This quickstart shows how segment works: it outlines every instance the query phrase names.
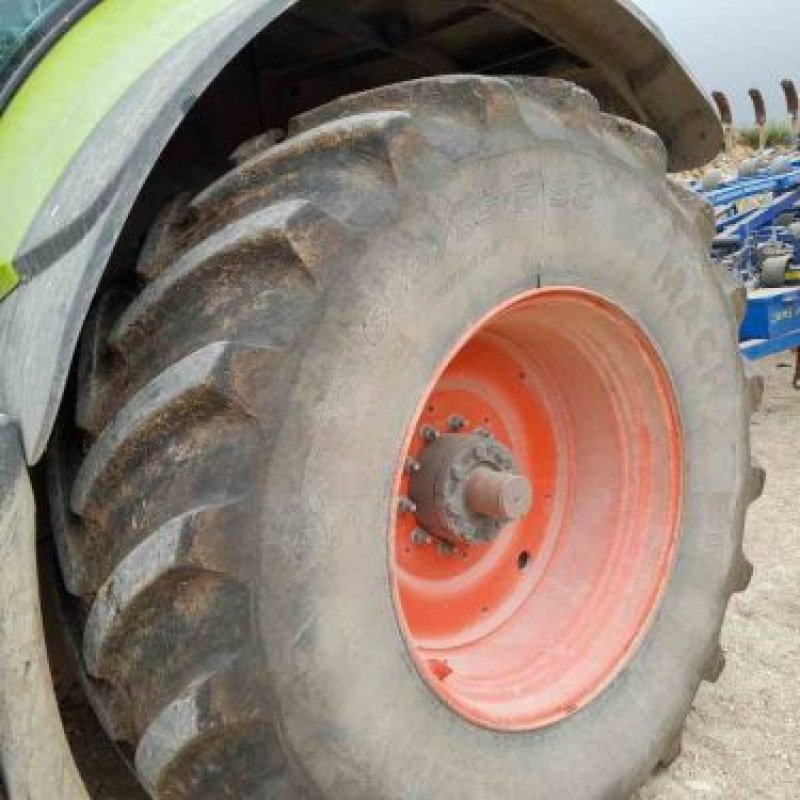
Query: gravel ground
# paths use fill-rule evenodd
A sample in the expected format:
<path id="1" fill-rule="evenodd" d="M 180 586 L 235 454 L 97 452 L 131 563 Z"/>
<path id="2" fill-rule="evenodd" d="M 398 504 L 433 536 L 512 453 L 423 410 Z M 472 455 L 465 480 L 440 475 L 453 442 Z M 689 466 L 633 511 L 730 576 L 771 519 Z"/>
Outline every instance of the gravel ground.
<path id="1" fill-rule="evenodd" d="M 756 570 L 749 591 L 733 599 L 722 637 L 728 663 L 717 685 L 703 684 L 685 729 L 682 755 L 670 768 L 657 774 L 638 795 L 639 800 L 684 800 L 773 798 L 777 800 L 800 799 L 800 393 L 791 388 L 791 357 L 781 356 L 757 363 L 757 368 L 767 379 L 763 406 L 753 422 L 753 450 L 768 471 L 764 496 L 750 508 L 744 547 Z"/>

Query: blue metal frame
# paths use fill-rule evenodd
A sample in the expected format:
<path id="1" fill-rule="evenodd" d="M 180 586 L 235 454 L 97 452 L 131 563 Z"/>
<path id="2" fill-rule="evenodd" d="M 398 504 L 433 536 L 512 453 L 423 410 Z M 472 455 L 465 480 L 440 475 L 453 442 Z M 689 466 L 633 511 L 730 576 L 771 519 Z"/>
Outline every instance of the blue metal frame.
<path id="1" fill-rule="evenodd" d="M 777 175 L 771 175 L 765 170 L 761 170 L 756 176 L 739 178 L 724 182 L 716 189 L 704 191 L 695 183 L 695 188 L 701 191 L 705 198 L 716 208 L 721 208 L 750 197 L 768 194 L 782 194 L 800 185 L 800 160 L 790 162 L 793 169 L 785 173 Z"/>
<path id="2" fill-rule="evenodd" d="M 739 345 L 743 356 L 749 360 L 756 360 L 782 352 L 795 349 L 800 347 L 800 329 L 791 333 L 769 339 L 757 339 L 744 341 Z"/>
<path id="3" fill-rule="evenodd" d="M 720 261 L 725 259 L 726 263 L 718 265 L 720 269 L 732 269 L 749 288 L 755 285 L 760 267 L 759 248 L 768 243 L 780 245 L 794 253 L 793 261 L 800 267 L 800 237 L 796 237 L 787 226 L 777 224 L 780 217 L 790 213 L 800 223 L 800 158 L 794 158 L 787 164 L 788 170 L 777 175 L 763 169 L 751 177 L 742 177 L 723 182 L 712 190 L 703 190 L 698 181 L 692 187 L 714 206 L 717 218 L 717 231 L 713 253 Z M 771 328 L 765 331 L 767 338 L 739 338 L 743 357 L 753 360 L 800 347 L 800 317 L 790 323 L 790 331 L 781 327 L 773 332 Z M 759 293 L 748 291 L 748 314 L 755 310 L 755 303 L 765 303 L 764 297 L 756 297 Z M 756 207 L 739 210 L 738 204 L 746 199 L 764 198 Z M 793 298 L 798 289 L 787 288 L 785 293 L 779 292 L 774 297 L 774 302 L 779 304 L 784 296 Z"/>

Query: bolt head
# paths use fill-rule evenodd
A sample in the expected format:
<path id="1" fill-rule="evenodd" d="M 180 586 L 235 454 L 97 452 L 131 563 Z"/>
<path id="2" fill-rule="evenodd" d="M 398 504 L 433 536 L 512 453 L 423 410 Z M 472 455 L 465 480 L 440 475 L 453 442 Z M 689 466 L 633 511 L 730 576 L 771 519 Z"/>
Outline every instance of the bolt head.
<path id="1" fill-rule="evenodd" d="M 404 496 L 400 498 L 398 505 L 400 510 L 407 513 L 412 513 L 416 512 L 417 508 L 415 503 L 409 498 Z"/>
<path id="2" fill-rule="evenodd" d="M 432 426 L 425 425 L 421 431 L 421 435 L 424 441 L 431 443 L 435 441 L 439 438 L 440 434 L 438 430 Z"/>
<path id="3" fill-rule="evenodd" d="M 416 528 L 412 531 L 411 538 L 412 542 L 417 545 L 426 545 L 430 543 L 433 537 L 428 532 L 421 528 Z"/>
<path id="4" fill-rule="evenodd" d="M 450 476 L 452 479 L 457 481 L 465 477 L 466 473 L 465 467 L 459 464 L 454 464 L 450 470 Z"/>
<path id="5" fill-rule="evenodd" d="M 456 503 L 453 499 L 446 499 L 444 506 L 446 513 L 452 517 L 456 517 L 459 511 L 458 505 Z"/>
<path id="6" fill-rule="evenodd" d="M 449 418 L 448 424 L 451 431 L 455 432 L 461 430 L 466 426 L 467 422 L 465 418 L 459 415 L 454 415 Z"/>
<path id="7" fill-rule="evenodd" d="M 489 449 L 486 443 L 481 442 L 475 445 L 473 449 L 473 454 L 475 458 L 481 461 L 485 461 L 489 456 Z"/>

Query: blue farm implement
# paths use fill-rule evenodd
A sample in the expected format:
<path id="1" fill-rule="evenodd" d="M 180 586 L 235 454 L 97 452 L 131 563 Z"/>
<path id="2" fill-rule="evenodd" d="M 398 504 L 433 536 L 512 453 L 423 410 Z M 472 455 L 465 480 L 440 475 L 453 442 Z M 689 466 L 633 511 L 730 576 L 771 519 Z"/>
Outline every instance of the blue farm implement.
<path id="1" fill-rule="evenodd" d="M 763 155 L 744 163 L 736 178 L 726 180 L 710 173 L 692 186 L 715 208 L 717 231 L 711 255 L 721 269 L 728 269 L 744 283 L 748 291 L 748 309 L 739 334 L 743 356 L 751 360 L 800 347 L 800 155 L 782 156 L 769 160 Z M 794 383 L 800 389 L 800 369 Z"/>
<path id="2" fill-rule="evenodd" d="M 800 390 L 800 101 L 794 81 L 782 80 L 790 126 L 789 139 L 795 152 L 771 158 L 765 150 L 768 138 L 766 106 L 761 92 L 754 88 L 749 93 L 755 111 L 755 125 L 758 135 L 758 155 L 742 163 L 735 178 L 724 179 L 720 170 L 711 170 L 692 185 L 715 209 L 716 231 L 711 256 L 721 269 L 727 269 L 745 285 L 748 295 L 747 311 L 739 335 L 742 354 L 751 360 L 794 349 L 798 352 L 793 385 Z M 725 148 L 730 155 L 734 148 L 734 125 L 730 102 L 723 92 L 716 91 L 713 95 L 725 135 Z"/>

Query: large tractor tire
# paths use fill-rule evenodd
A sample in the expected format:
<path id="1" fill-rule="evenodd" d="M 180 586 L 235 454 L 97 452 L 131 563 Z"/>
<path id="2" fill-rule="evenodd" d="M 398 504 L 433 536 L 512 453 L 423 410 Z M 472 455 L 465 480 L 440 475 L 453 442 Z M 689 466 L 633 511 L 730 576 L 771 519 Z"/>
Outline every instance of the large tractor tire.
<path id="1" fill-rule="evenodd" d="M 421 80 L 344 98 L 295 119 L 286 142 L 258 140 L 237 151 L 235 168 L 195 198 L 179 198 L 164 211 L 144 245 L 137 270 L 142 289 L 111 290 L 97 304 L 82 341 L 73 432 L 64 424 L 50 464 L 55 535 L 91 697 L 110 736 L 128 746 L 143 785 L 156 799 L 319 798 L 342 800 L 476 800 L 624 798 L 676 753 L 682 725 L 700 682 L 721 671 L 720 631 L 730 594 L 745 587 L 751 571 L 740 546 L 746 505 L 760 492 L 762 473 L 751 465 L 748 426 L 758 388 L 747 380 L 735 344 L 743 296 L 707 259 L 713 223 L 703 202 L 665 180 L 665 150 L 654 133 L 601 112 L 593 98 L 571 84 L 550 80 L 458 76 Z"/>

